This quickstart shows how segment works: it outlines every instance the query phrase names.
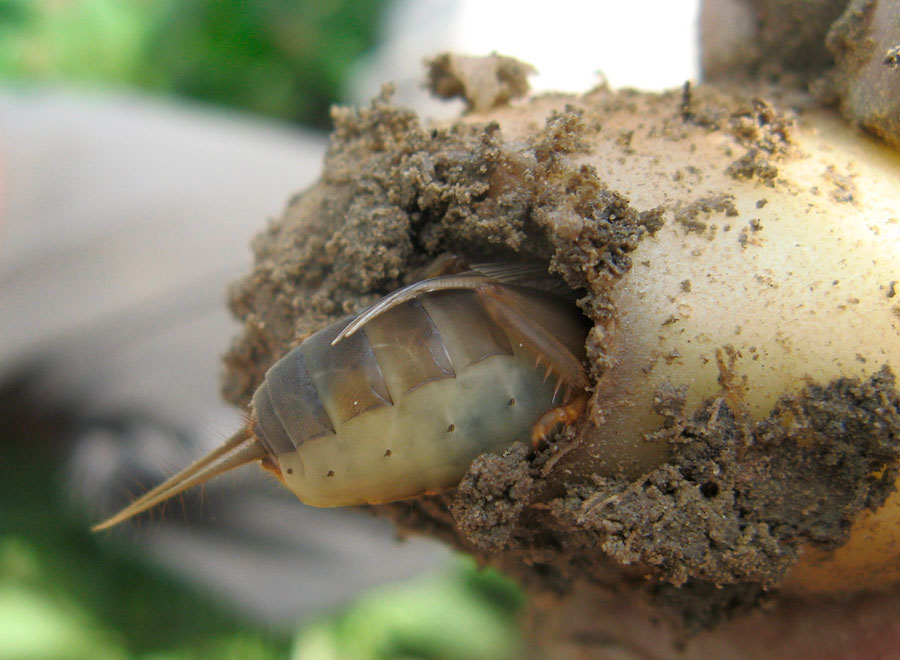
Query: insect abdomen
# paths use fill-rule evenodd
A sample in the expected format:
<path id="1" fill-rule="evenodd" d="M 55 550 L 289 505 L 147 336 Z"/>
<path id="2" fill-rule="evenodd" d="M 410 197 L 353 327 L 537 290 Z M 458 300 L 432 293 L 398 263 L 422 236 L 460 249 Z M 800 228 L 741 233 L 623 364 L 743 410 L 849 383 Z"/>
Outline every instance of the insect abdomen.
<path id="1" fill-rule="evenodd" d="M 349 321 L 342 321 L 315 334 L 273 366 L 254 398 L 255 432 L 279 462 L 283 481 L 305 502 L 320 506 L 336 506 L 393 500 L 454 487 L 472 459 L 485 451 L 502 447 L 527 434 L 534 422 L 553 405 L 554 379 L 544 382 L 544 371 L 535 368 L 533 355 L 521 350 L 485 310 L 473 290 L 433 292 L 397 306 L 368 322 L 363 330 L 330 345 Z"/>

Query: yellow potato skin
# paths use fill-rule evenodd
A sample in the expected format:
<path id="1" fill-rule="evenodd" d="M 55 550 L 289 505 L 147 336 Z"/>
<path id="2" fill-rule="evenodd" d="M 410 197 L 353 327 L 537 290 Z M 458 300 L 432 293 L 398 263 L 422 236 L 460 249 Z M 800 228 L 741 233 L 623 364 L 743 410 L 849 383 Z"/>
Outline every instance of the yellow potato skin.
<path id="1" fill-rule="evenodd" d="M 584 472 L 641 474 L 665 460 L 667 448 L 642 442 L 642 435 L 658 428 L 663 419 L 652 410 L 653 395 L 663 383 L 687 386 L 687 415 L 705 400 L 722 394 L 723 356 L 729 365 L 728 394 L 756 422 L 767 416 L 780 396 L 795 394 L 808 383 L 826 383 L 840 377 L 868 378 L 885 364 L 900 375 L 900 155 L 807 101 L 800 111 L 775 109 L 789 123 L 789 134 L 778 148 L 768 153 L 736 131 L 703 129 L 678 116 L 676 94 L 657 96 L 634 94 L 627 103 L 596 101 L 608 93 L 601 89 L 583 99 L 584 124 L 598 127 L 579 136 L 585 146 L 572 160 L 592 166 L 610 189 L 624 195 L 639 212 L 664 207 L 664 226 L 651 237 L 644 237 L 631 255 L 633 266 L 610 290 L 619 317 L 610 360 L 614 366 L 600 379 L 594 399 L 597 441 Z M 802 592 L 840 591 L 891 587 L 900 583 L 900 497 L 895 493 L 881 509 L 860 515 L 848 544 L 829 554 L 807 549 L 784 581 L 785 589 Z M 493 112 L 507 136 L 534 130 L 529 118 L 542 117 L 561 104 L 559 97 L 545 97 L 525 107 Z M 775 173 L 767 178 L 736 174 L 735 162 L 755 148 Z"/>
<path id="2" fill-rule="evenodd" d="M 883 506 L 874 512 L 864 511 L 853 524 L 848 542 L 832 552 L 825 552 L 812 548 L 807 548 L 796 565 L 790 571 L 782 584 L 782 589 L 794 592 L 809 593 L 829 593 L 865 590 L 885 590 L 893 588 L 900 583 L 900 563 L 898 559 L 900 544 L 900 493 L 894 492 Z"/>

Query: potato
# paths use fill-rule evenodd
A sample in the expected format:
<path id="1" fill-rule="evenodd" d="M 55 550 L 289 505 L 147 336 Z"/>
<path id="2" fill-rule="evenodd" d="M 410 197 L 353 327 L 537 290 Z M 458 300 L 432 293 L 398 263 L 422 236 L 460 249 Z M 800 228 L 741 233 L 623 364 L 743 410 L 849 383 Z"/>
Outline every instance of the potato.
<path id="1" fill-rule="evenodd" d="M 751 95 L 708 86 L 656 95 L 600 88 L 582 96 L 549 95 L 468 115 L 458 122 L 428 126 L 383 96 L 368 109 L 336 111 L 336 129 L 322 179 L 256 240 L 257 268 L 234 287 L 231 304 L 248 329 L 229 354 L 226 395 L 244 404 L 269 364 L 301 336 L 415 278 L 421 267 L 447 251 L 470 261 L 540 259 L 579 293 L 582 310 L 596 324 L 587 344 L 593 383 L 585 419 L 562 432 L 553 446 L 532 457 L 525 446 L 477 459 L 454 493 L 376 508 L 410 530 L 434 534 L 514 574 L 535 591 L 604 590 L 612 583 L 647 588 L 652 600 L 674 604 L 688 629 L 707 627 L 757 602 L 764 592 L 780 586 L 802 592 L 893 587 L 900 579 L 896 479 L 900 442 L 900 400 L 892 377 L 900 368 L 900 158 L 799 94 L 761 88 Z"/>
<path id="2" fill-rule="evenodd" d="M 677 210 L 654 236 L 643 241 L 631 256 L 635 265 L 613 288 L 612 297 L 619 314 L 610 372 L 598 384 L 597 399 L 605 417 L 596 434 L 603 437 L 611 460 L 637 460 L 644 470 L 659 458 L 640 438 L 663 421 L 651 411 L 653 394 L 664 382 L 685 385 L 688 410 L 719 393 L 721 372 L 715 351 L 728 350 L 736 357 L 730 368 L 733 392 L 753 422 L 767 417 L 780 396 L 797 393 L 808 382 L 825 383 L 840 377 L 865 378 L 884 363 L 900 373 L 900 188 L 900 157 L 821 111 L 808 111 L 790 129 L 790 147 L 771 164 L 778 172 L 769 182 L 733 175 L 732 136 L 716 133 L 688 141 L 649 140 L 636 147 L 648 156 L 628 159 L 619 166 L 605 155 L 616 152 L 610 145 L 595 150 L 592 161 L 612 188 L 625 194 L 638 209 L 661 205 L 690 208 L 698 197 L 722 201 L 720 210 L 680 222 Z M 787 580 L 796 589 L 876 587 L 900 580 L 900 498 L 895 493 L 877 513 L 864 513 L 856 523 L 851 542 L 828 559 L 812 551 Z M 637 130 L 646 117 L 633 115 L 620 130 Z"/>

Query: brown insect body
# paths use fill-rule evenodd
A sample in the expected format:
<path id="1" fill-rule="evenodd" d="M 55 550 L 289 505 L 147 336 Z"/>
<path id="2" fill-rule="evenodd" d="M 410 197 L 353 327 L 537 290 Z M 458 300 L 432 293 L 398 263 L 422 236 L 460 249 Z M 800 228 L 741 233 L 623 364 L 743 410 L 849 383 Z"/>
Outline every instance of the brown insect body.
<path id="1" fill-rule="evenodd" d="M 558 422 L 571 420 L 581 412 L 587 380 L 582 364 L 587 325 L 570 301 L 520 284 L 533 268 L 491 265 L 475 271 L 425 280 L 392 293 L 353 319 L 344 319 L 312 335 L 271 367 L 253 397 L 249 425 L 221 447 L 157 487 L 96 528 L 109 527 L 218 474 L 257 459 L 303 501 L 316 506 L 341 506 L 392 501 L 455 487 L 473 459 L 485 451 L 498 450 L 525 436 L 541 437 Z"/>

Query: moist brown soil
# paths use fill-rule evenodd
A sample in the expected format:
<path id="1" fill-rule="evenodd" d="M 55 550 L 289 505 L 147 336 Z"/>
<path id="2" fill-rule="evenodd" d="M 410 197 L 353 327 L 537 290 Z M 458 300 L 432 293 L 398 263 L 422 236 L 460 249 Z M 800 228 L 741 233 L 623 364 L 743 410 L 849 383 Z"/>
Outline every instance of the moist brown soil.
<path id="1" fill-rule="evenodd" d="M 639 590 L 691 632 L 757 605 L 776 586 L 805 544 L 832 549 L 845 541 L 851 521 L 860 510 L 878 507 L 893 488 L 900 451 L 900 403 L 892 374 L 884 368 L 864 382 L 849 380 L 809 384 L 803 392 L 782 398 L 767 419 L 751 425 L 728 392 L 729 364 L 725 353 L 720 357 L 723 394 L 686 414 L 682 390 L 674 386 L 657 394 L 656 411 L 665 421 L 645 442 L 671 444 L 670 460 L 637 478 L 578 474 L 553 468 L 562 456 L 577 457 L 581 435 L 590 421 L 562 430 L 552 445 L 537 453 L 519 443 L 501 455 L 486 454 L 475 461 L 455 492 L 370 508 L 395 520 L 401 532 L 434 535 L 517 577 L 531 591 L 564 597 L 574 589 Z M 577 165 L 572 157 L 588 149 L 584 137 L 600 128 L 591 118 L 597 107 L 632 103 L 634 93 L 599 90 L 549 113 L 544 124 L 509 138 L 495 122 L 468 121 L 435 128 L 426 127 L 413 112 L 392 106 L 387 91 L 368 108 L 335 110 L 335 130 L 320 183 L 293 199 L 284 214 L 255 239 L 256 268 L 231 289 L 231 307 L 246 327 L 226 356 L 225 394 L 234 404 L 246 406 L 268 367 L 307 335 L 412 280 L 434 258 L 451 252 L 471 262 L 521 260 L 542 261 L 580 295 L 577 305 L 595 325 L 587 343 L 591 377 L 597 381 L 607 369 L 606 348 L 615 331 L 615 312 L 607 293 L 631 266 L 630 252 L 662 223 L 661 209 L 636 210 L 589 166 Z M 687 90 L 654 99 L 669 115 L 663 126 L 678 140 L 693 132 L 727 132 L 751 166 L 737 165 L 734 175 L 765 178 L 791 144 L 787 123 L 764 102 L 744 102 L 741 112 L 723 110 L 708 92 Z M 728 198 L 705 198 L 676 211 L 677 220 L 690 228 L 714 209 L 727 213 Z M 621 147 L 627 157 L 631 137 L 623 136 Z"/>

